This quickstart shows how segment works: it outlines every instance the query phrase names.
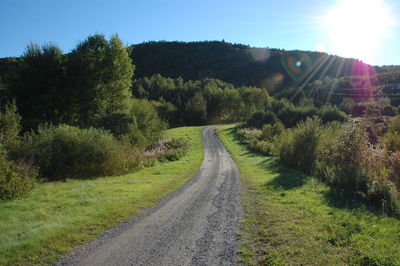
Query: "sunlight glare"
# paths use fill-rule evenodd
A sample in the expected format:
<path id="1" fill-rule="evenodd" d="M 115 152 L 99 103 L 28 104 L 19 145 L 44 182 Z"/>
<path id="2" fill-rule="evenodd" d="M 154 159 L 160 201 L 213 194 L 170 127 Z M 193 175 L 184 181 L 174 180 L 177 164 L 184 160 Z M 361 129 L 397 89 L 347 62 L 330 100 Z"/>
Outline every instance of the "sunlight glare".
<path id="1" fill-rule="evenodd" d="M 368 63 L 373 61 L 374 53 L 381 49 L 381 45 L 387 38 L 393 25 L 393 21 L 388 4 L 383 0 L 337 0 L 336 5 L 330 9 L 324 19 L 324 23 L 327 28 L 331 43 L 330 46 L 330 52 L 341 56 L 360 59 Z"/>

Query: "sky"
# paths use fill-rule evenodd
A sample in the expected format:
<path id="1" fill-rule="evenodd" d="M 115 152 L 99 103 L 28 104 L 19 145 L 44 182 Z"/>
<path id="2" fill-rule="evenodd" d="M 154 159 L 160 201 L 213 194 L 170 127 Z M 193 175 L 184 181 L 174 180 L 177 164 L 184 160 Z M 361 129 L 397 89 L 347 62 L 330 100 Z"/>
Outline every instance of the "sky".
<path id="1" fill-rule="evenodd" d="M 256 47 L 266 47 L 290 50 L 294 49 L 313 51 L 318 50 L 343 56 L 357 58 L 374 65 L 400 65 L 400 1 L 391 0 L 219 0 L 65 0 L 0 0 L 0 57 L 21 56 L 29 42 L 43 44 L 51 42 L 57 45 L 65 52 L 69 52 L 90 34 L 103 33 L 108 37 L 116 33 L 127 45 L 150 41 L 189 41 L 224 40 L 228 42 L 245 44 Z M 363 8 L 365 2 L 378 2 L 368 8 Z M 354 1 L 352 5 L 347 5 L 348 1 Z"/>

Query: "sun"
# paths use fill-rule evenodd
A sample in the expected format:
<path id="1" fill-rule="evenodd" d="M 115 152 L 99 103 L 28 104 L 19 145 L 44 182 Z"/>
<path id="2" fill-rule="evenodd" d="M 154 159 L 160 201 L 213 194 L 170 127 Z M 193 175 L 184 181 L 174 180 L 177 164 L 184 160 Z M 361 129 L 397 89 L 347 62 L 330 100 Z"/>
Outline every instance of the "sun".
<path id="1" fill-rule="evenodd" d="M 389 4 L 382 0 L 338 0 L 333 7 L 329 8 L 326 15 L 323 19 L 323 23 L 327 31 L 329 40 L 330 53 L 336 54 L 342 56 L 360 59 L 368 63 L 374 62 L 374 56 L 389 37 L 393 26 L 393 18 Z"/>

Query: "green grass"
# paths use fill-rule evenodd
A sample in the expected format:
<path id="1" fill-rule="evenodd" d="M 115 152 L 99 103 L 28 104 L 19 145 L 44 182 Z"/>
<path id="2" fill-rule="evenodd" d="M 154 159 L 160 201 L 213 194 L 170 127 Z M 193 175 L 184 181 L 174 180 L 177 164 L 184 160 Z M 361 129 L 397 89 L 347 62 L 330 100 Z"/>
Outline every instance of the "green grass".
<path id="1" fill-rule="evenodd" d="M 400 265 L 400 221 L 380 214 L 370 212 L 364 206 L 349 208 L 325 185 L 313 178 L 280 166 L 274 159 L 253 153 L 239 143 L 234 132 L 234 126 L 225 126 L 218 129 L 218 134 L 239 167 L 243 186 L 242 204 L 244 205 L 245 213 L 241 236 L 242 246 L 240 250 L 240 262 L 245 264 L 288 265 L 341 265 L 346 264 L 361 265 Z"/>
<path id="2" fill-rule="evenodd" d="M 162 198 L 175 191 L 190 179 L 199 168 L 203 158 L 203 151 L 199 127 L 187 127 L 168 130 L 166 135 L 188 139 L 190 146 L 189 151 L 180 161 L 161 163 L 151 167 L 141 169 L 131 174 L 113 177 L 106 177 L 89 180 L 72 180 L 65 182 L 48 183 L 39 185 L 26 197 L 12 200 L 0 201 L 0 265 L 16 265 L 49 264 L 53 263 L 63 254 L 70 252 L 74 247 L 100 235 L 108 228 L 141 213 L 143 209 L 153 206 Z"/>

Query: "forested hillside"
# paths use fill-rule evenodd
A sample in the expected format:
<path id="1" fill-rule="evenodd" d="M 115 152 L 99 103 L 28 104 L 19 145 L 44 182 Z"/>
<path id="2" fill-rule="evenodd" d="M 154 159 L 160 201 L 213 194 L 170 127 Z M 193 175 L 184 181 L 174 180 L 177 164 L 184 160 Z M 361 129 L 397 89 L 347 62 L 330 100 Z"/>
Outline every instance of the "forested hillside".
<path id="1" fill-rule="evenodd" d="M 243 85 L 270 88 L 281 88 L 287 86 L 296 86 L 307 80 L 312 81 L 328 76 L 332 78 L 346 76 L 372 74 L 374 71 L 373 67 L 356 60 L 339 57 L 317 52 L 301 51 L 287 51 L 278 49 L 258 48 L 240 44 L 233 44 L 222 41 L 211 41 L 209 42 L 151 42 L 134 45 L 131 55 L 136 65 L 136 77 L 144 77 L 159 74 L 163 76 L 174 78 L 180 77 L 186 80 L 196 80 L 204 78 L 217 78 L 239 86 Z"/>

